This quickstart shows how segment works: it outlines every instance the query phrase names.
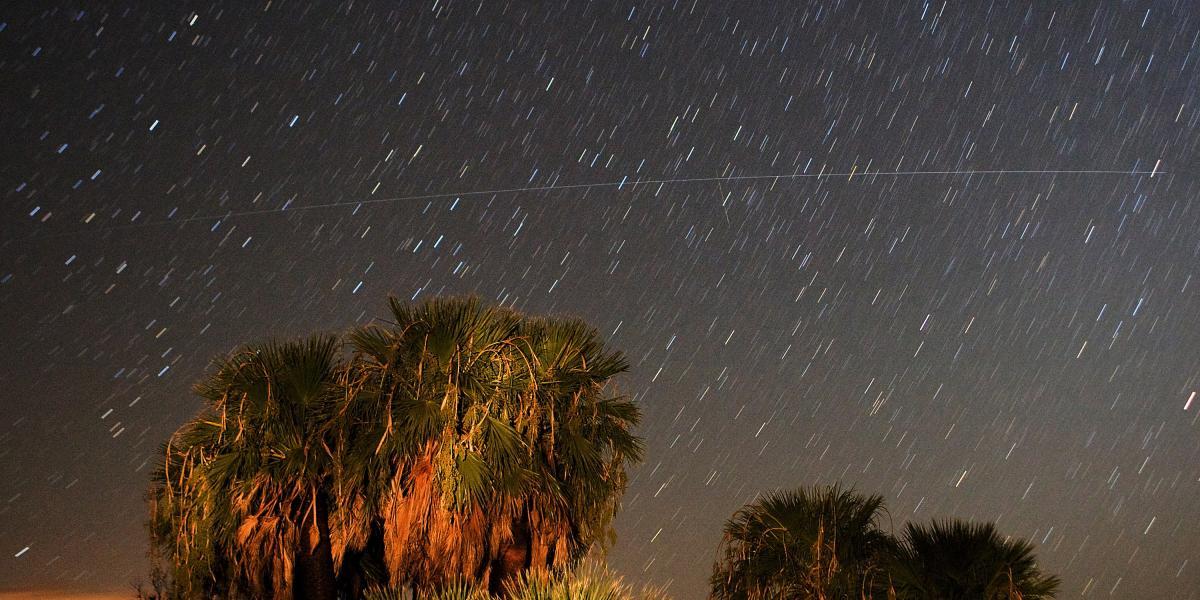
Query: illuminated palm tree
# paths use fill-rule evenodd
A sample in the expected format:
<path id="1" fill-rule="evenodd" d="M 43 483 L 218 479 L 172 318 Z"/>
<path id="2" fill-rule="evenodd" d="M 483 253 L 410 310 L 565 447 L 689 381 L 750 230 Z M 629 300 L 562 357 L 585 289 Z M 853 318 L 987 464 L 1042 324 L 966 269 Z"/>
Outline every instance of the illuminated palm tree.
<path id="1" fill-rule="evenodd" d="M 1039 600 L 1054 597 L 1060 583 L 1059 578 L 1043 573 L 1037 566 L 1032 544 L 1024 540 L 1001 538 L 992 523 L 975 524 L 959 520 L 952 520 L 923 526 L 909 523 L 906 527 L 904 544 L 899 553 L 894 575 L 902 598 L 948 600 Z"/>
<path id="2" fill-rule="evenodd" d="M 643 442 L 631 433 L 641 414 L 630 400 L 609 395 L 607 383 L 628 366 L 620 353 L 607 350 L 596 332 L 578 319 L 531 318 L 472 299 L 443 299 L 413 305 L 391 300 L 392 325 L 363 327 L 350 334 L 354 358 L 344 365 L 335 336 L 317 336 L 305 341 L 249 346 L 218 362 L 216 372 L 195 388 L 207 404 L 202 414 L 180 429 L 164 449 L 165 460 L 150 494 L 151 533 L 155 549 L 171 565 L 175 582 L 186 594 L 286 598 L 358 597 L 367 587 L 385 585 L 435 590 L 464 577 L 498 593 L 523 570 L 570 566 L 592 546 L 612 539 L 611 523 L 626 485 L 626 464 L 641 459 Z"/>
<path id="3" fill-rule="evenodd" d="M 217 371 L 194 387 L 207 404 L 202 413 L 178 431 L 165 448 L 165 464 L 157 473 L 151 493 L 151 535 L 159 551 L 174 565 L 175 583 L 190 595 L 217 593 L 261 597 L 333 600 L 336 593 L 330 543 L 329 518 L 334 454 L 329 447 L 328 426 L 341 397 L 339 343 L 335 336 L 321 335 L 298 341 L 247 346 L 216 362 Z"/>
<path id="4" fill-rule="evenodd" d="M 351 508 L 335 514 L 334 558 L 373 544 L 382 547 L 390 585 L 437 589 L 461 577 L 484 582 L 495 593 L 524 569 L 567 566 L 611 535 L 611 522 L 626 484 L 626 463 L 641 459 L 642 442 L 631 433 L 641 414 L 628 399 L 607 396 L 606 383 L 628 367 L 620 353 L 606 350 L 597 333 L 581 321 L 570 319 L 535 319 L 472 298 L 436 299 L 414 305 L 390 299 L 393 324 L 360 328 L 348 336 L 356 349 L 337 444 L 346 451 L 335 492 L 339 506 Z"/>
<path id="5" fill-rule="evenodd" d="M 889 536 L 878 528 L 884 502 L 879 495 L 866 496 L 834 486 L 808 488 L 772 493 L 736 512 L 726 524 L 719 558 L 711 578 L 712 597 L 718 600 L 860 599 L 874 596 L 887 597 L 888 579 L 884 566 L 895 545 Z"/>

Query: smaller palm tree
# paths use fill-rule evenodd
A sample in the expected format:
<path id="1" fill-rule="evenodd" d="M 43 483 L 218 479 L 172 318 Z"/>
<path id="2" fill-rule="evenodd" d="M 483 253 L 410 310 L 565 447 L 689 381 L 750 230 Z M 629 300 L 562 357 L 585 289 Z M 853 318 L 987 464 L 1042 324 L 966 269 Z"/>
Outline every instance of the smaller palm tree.
<path id="1" fill-rule="evenodd" d="M 493 600 L 491 595 L 484 589 L 465 580 L 459 579 L 428 593 L 423 596 L 408 588 L 380 586 L 374 586 L 367 589 L 363 596 L 364 600 L 412 600 L 416 598 L 422 598 L 422 600 Z"/>
<path id="2" fill-rule="evenodd" d="M 262 598 L 332 600 L 336 598 L 335 573 L 330 548 L 330 497 L 327 491 L 332 458 L 326 433 L 341 394 L 338 382 L 342 369 L 339 338 L 325 335 L 302 340 L 249 345 L 216 362 L 217 370 L 195 388 L 206 401 L 206 409 L 174 436 L 165 449 L 165 460 L 151 492 L 151 533 L 158 550 L 172 563 L 179 582 L 190 595 L 252 596 Z"/>
<path id="3" fill-rule="evenodd" d="M 1057 577 L 1043 573 L 1036 564 L 1033 545 L 1026 540 L 1002 538 L 991 523 L 976 524 L 960 520 L 949 520 L 924 526 L 910 523 L 906 526 L 904 542 L 899 552 L 893 570 L 897 588 L 902 598 L 950 600 L 1039 600 L 1054 597 L 1061 582 Z"/>
<path id="4" fill-rule="evenodd" d="M 473 583 L 460 579 L 423 594 L 415 596 L 425 600 L 660 600 L 670 600 L 665 591 L 652 587 L 644 587 L 639 590 L 625 583 L 622 578 L 599 563 L 585 561 L 571 569 L 563 571 L 525 571 L 507 582 L 504 593 L 500 595 L 491 594 L 482 583 Z M 375 587 L 368 590 L 364 600 L 409 600 L 408 591 L 400 588 Z"/>
<path id="5" fill-rule="evenodd" d="M 833 486 L 808 488 L 772 493 L 736 512 L 726 525 L 719 558 L 711 578 L 712 596 L 717 600 L 825 599 L 884 597 L 887 592 L 887 576 L 882 569 L 895 545 L 888 534 L 878 528 L 883 509 L 883 498 L 877 495 L 866 496 Z"/>
<path id="6" fill-rule="evenodd" d="M 570 570 L 560 572 L 528 571 L 511 581 L 506 588 L 506 597 L 512 600 L 670 600 L 664 590 L 649 586 L 638 589 L 624 582 L 623 578 L 616 574 L 600 563 L 585 561 Z"/>

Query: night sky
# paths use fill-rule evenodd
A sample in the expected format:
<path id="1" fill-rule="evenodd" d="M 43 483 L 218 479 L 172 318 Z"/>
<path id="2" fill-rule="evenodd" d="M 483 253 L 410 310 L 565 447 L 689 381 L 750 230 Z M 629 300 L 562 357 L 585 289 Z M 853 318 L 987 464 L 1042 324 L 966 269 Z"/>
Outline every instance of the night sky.
<path id="1" fill-rule="evenodd" d="M 633 472 L 609 560 L 628 580 L 665 585 L 680 600 L 703 597 L 724 519 L 763 490 L 839 481 L 886 497 L 892 526 L 949 515 L 996 521 L 1002 532 L 1033 540 L 1045 569 L 1063 576 L 1062 598 L 1200 598 L 1200 49 L 1200 6 L 1185 0 L 1143 3 L 955 2 L 450 1 L 309 3 L 292 0 L 213 2 L 11 2 L 0 13 L 0 588 L 118 589 L 147 571 L 144 495 L 160 444 L 201 405 L 188 389 L 215 357 L 246 341 L 361 325 L 386 314 L 385 298 L 470 293 L 526 311 L 579 315 L 597 326 L 634 366 L 618 385 L 643 406 L 647 461 Z"/>

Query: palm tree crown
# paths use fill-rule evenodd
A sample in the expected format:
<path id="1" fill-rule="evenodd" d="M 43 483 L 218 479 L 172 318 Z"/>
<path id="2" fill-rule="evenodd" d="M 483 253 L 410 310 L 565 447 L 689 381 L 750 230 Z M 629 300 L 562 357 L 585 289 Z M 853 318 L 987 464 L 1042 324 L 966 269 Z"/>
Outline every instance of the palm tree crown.
<path id="1" fill-rule="evenodd" d="M 712 574 L 713 597 L 719 600 L 765 600 L 804 598 L 826 599 L 867 597 L 886 588 L 886 578 L 881 568 L 893 545 L 888 535 L 878 528 L 883 500 L 879 495 L 866 496 L 834 486 L 808 488 L 772 493 L 740 510 L 727 522 L 720 556 Z"/>
<path id="2" fill-rule="evenodd" d="M 333 597 L 332 581 L 327 580 L 329 555 L 327 520 L 331 457 L 326 443 L 329 418 L 340 395 L 337 384 L 341 368 L 336 337 L 323 335 L 292 342 L 272 342 L 244 347 L 216 363 L 217 371 L 194 387 L 207 404 L 202 413 L 178 431 L 164 448 L 166 459 L 151 492 L 151 533 L 177 569 L 176 581 L 188 593 L 246 593 L 262 597 Z"/>
<path id="3" fill-rule="evenodd" d="M 628 366 L 621 354 L 606 350 L 594 329 L 575 319 L 527 318 L 514 311 L 485 305 L 476 299 L 449 298 L 412 305 L 391 299 L 392 325 L 363 327 L 349 334 L 357 353 L 348 387 L 350 394 L 342 443 L 350 449 L 339 504 L 366 507 L 357 514 L 374 516 L 355 520 L 334 547 L 362 547 L 373 535 L 381 537 L 391 582 L 436 587 L 464 575 L 485 580 L 495 592 L 518 571 L 537 566 L 564 566 L 578 559 L 593 543 L 604 540 L 626 484 L 625 463 L 641 459 L 642 442 L 631 433 L 641 414 L 627 398 L 605 396 L 606 383 Z"/>
<path id="4" fill-rule="evenodd" d="M 1024 540 L 1001 538 L 992 523 L 977 524 L 959 520 L 951 520 L 924 525 L 906 524 L 904 542 L 895 572 L 898 587 L 906 597 L 943 600 L 1036 600 L 1053 597 L 1059 586 L 1059 579 L 1041 572 L 1036 563 L 1033 545 Z"/>

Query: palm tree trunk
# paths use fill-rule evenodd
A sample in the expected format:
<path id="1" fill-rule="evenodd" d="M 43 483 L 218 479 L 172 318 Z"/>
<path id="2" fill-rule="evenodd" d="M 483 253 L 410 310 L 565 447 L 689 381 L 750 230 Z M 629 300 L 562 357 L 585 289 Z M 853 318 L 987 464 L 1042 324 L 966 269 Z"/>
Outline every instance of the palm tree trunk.
<path id="1" fill-rule="evenodd" d="M 337 600 L 337 593 L 328 524 L 328 500 L 325 495 L 318 492 L 313 497 L 306 530 L 302 533 L 300 547 L 295 563 L 295 580 L 294 596 L 296 600 Z"/>
<path id="2" fill-rule="evenodd" d="M 513 541 L 502 547 L 499 557 L 494 561 L 489 577 L 488 587 L 491 594 L 503 597 L 506 595 L 505 586 L 509 580 L 513 579 L 530 566 L 532 542 L 528 516 L 524 514 L 519 522 L 515 522 L 512 530 L 513 536 Z"/>

